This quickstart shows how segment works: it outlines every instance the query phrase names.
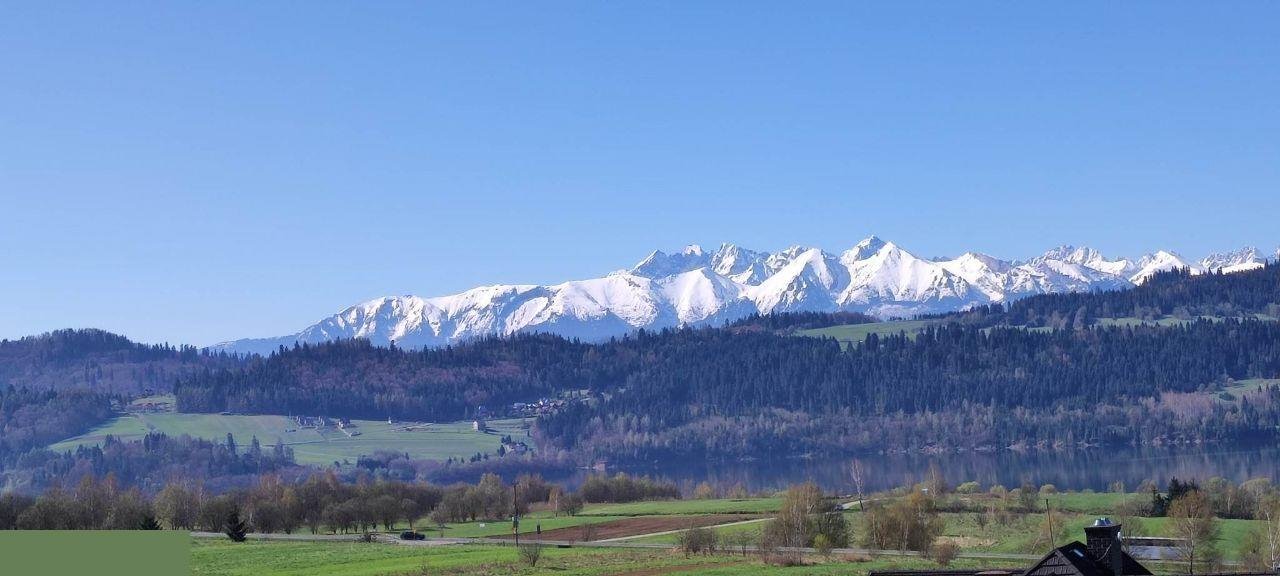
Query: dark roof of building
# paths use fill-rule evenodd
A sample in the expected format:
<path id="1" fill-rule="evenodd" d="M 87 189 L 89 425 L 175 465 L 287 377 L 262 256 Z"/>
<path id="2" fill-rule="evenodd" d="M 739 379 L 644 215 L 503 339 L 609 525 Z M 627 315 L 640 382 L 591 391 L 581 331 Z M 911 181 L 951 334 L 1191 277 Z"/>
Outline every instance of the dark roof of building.
<path id="1" fill-rule="evenodd" d="M 1050 552 L 1033 566 L 1025 571 L 1025 576 L 1122 576 L 1113 574 L 1110 566 L 1104 565 L 1093 558 L 1085 545 L 1079 542 L 1072 542 Z M 1152 573 L 1126 553 L 1122 552 L 1123 576 L 1150 576 Z"/>
<path id="2" fill-rule="evenodd" d="M 1024 570 L 1016 568 L 991 568 L 983 569 L 948 569 L 926 570 L 878 570 L 869 572 L 870 576 L 1023 576 Z"/>
<path id="3" fill-rule="evenodd" d="M 1079 542 L 1073 542 L 1051 551 L 1028 569 L 1008 569 L 930 570 L 871 571 L 870 576 L 993 576 L 999 575 L 1016 576 L 1151 576 L 1152 572 L 1122 551 L 1123 575 L 1113 575 L 1111 568 L 1096 561 L 1090 554 L 1087 546 Z"/>

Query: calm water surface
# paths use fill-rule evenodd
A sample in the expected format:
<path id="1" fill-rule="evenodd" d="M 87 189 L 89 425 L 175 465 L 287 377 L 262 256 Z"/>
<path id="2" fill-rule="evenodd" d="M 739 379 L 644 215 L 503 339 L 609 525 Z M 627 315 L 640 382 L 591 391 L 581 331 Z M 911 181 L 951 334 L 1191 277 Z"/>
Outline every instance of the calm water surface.
<path id="1" fill-rule="evenodd" d="M 1280 448 L 1273 444 L 1262 446 L 1173 447 L 1169 448 L 1107 448 L 1061 451 L 973 453 L 933 455 L 876 455 L 860 457 L 865 471 L 864 490 L 881 490 L 923 480 L 934 465 L 951 485 L 975 480 L 986 486 L 1000 484 L 1012 488 L 1026 481 L 1042 484 L 1052 484 L 1063 490 L 1106 490 L 1113 481 L 1122 481 L 1131 490 L 1147 479 L 1157 480 L 1162 487 L 1170 477 L 1204 480 L 1216 476 L 1239 482 L 1259 476 L 1280 480 Z M 614 467 L 607 471 L 656 476 L 688 486 L 705 481 L 725 488 L 740 483 L 752 491 L 782 487 L 811 479 L 827 489 L 848 493 L 855 490 L 850 470 L 854 457 L 817 459 L 775 459 L 750 462 L 712 463 L 697 461 L 669 462 L 647 466 Z M 581 472 L 573 480 L 580 481 L 587 473 Z"/>

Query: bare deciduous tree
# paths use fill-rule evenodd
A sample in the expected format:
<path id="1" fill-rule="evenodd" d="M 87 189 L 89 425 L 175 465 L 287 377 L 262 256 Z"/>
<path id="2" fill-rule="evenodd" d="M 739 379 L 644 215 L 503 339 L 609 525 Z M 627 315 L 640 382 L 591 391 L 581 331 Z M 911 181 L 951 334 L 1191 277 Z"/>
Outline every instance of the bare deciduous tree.
<path id="1" fill-rule="evenodd" d="M 1219 537 L 1219 526 L 1208 500 L 1202 492 L 1196 490 L 1187 493 L 1172 502 L 1168 508 L 1169 526 L 1173 536 L 1179 539 L 1178 550 L 1179 558 L 1187 563 L 1188 574 L 1195 574 L 1197 566 L 1214 566 L 1219 560 L 1217 545 Z"/>

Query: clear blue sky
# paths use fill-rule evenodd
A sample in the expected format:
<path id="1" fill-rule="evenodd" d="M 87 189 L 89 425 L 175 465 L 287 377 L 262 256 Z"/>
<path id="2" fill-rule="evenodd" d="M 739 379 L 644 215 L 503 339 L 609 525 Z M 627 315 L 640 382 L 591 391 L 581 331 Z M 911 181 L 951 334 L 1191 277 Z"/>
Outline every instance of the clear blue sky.
<path id="1" fill-rule="evenodd" d="M 1280 3 L 1070 2 L 805 3 L 803 10 L 740 2 L 424 3 L 309 2 L 6 2 L 0 5 L 0 306 L 0 338 L 66 327 L 101 327 L 143 340 L 197 343 L 289 333 L 357 301 L 388 294 L 442 295 L 485 283 L 543 283 L 595 276 L 630 264 L 652 249 L 728 241 L 765 250 L 801 243 L 839 251 L 873 232 L 926 257 L 979 249 L 1002 257 L 1028 257 L 1058 243 L 1085 243 L 1124 256 L 1164 247 L 1199 257 L 1205 250 L 1280 244 Z"/>

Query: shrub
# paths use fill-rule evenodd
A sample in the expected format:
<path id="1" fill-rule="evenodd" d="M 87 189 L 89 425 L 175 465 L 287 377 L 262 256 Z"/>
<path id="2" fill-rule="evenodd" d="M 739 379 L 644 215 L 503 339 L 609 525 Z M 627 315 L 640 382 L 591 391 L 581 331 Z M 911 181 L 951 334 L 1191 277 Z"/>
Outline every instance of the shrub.
<path id="1" fill-rule="evenodd" d="M 557 512 L 569 516 L 574 516 L 580 512 L 584 506 L 584 500 L 579 494 L 568 494 L 560 497 L 557 502 Z"/>
<path id="2" fill-rule="evenodd" d="M 848 522 L 842 512 L 830 512 L 817 515 L 813 524 L 814 534 L 814 547 L 818 547 L 816 543 L 818 537 L 824 538 L 829 546 L 836 548 L 848 548 L 851 538 L 851 532 Z"/>
<path id="3" fill-rule="evenodd" d="M 829 557 L 832 551 L 833 547 L 826 535 L 822 534 L 818 534 L 814 539 L 814 542 L 813 546 L 819 554 L 824 557 Z"/>
<path id="4" fill-rule="evenodd" d="M 943 541 L 934 543 L 929 550 L 929 557 L 943 567 L 947 566 L 959 555 L 959 546 L 951 541 Z"/>
<path id="5" fill-rule="evenodd" d="M 981 485 L 975 481 L 972 481 L 963 483 L 956 487 L 956 492 L 962 494 L 975 494 L 981 491 Z"/>
<path id="6" fill-rule="evenodd" d="M 932 498 L 921 492 L 915 492 L 905 498 L 899 499 L 888 505 L 871 507 L 863 516 L 862 540 L 868 547 L 882 549 L 912 550 L 922 552 L 928 551 L 934 542 L 942 533 L 945 527 L 943 520 L 939 517 Z"/>
<path id="7" fill-rule="evenodd" d="M 530 567 L 535 567 L 541 557 L 542 551 L 542 545 L 535 543 L 530 544 L 522 544 L 519 548 L 519 557 L 522 563 Z"/>
<path id="8" fill-rule="evenodd" d="M 677 545 L 686 556 L 693 554 L 712 554 L 716 551 L 717 545 L 717 537 L 714 529 L 699 527 L 695 526 L 677 535 Z"/>

